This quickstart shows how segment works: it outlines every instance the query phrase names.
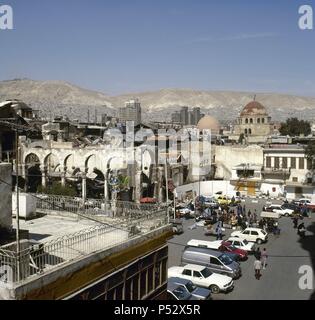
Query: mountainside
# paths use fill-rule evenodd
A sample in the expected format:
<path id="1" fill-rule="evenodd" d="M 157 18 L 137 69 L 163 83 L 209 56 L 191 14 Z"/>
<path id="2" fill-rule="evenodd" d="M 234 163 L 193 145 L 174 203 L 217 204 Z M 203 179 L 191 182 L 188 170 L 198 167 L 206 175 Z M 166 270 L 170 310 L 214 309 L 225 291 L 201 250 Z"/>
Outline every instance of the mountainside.
<path id="1" fill-rule="evenodd" d="M 25 79 L 18 79 L 16 80 L 4 81 L 0 82 L 0 101 L 8 99 L 19 99 L 30 105 L 33 109 L 42 111 L 44 115 L 67 115 L 73 118 L 80 118 L 85 117 L 87 113 L 87 109 L 90 109 L 92 116 L 95 106 L 100 113 L 113 112 L 112 106 L 109 97 L 101 93 L 83 89 L 74 85 L 61 81 L 36 81 Z"/>
<path id="2" fill-rule="evenodd" d="M 0 101 L 8 99 L 19 99 L 29 104 L 35 109 L 42 110 L 44 114 L 63 115 L 67 115 L 72 118 L 78 118 L 84 120 L 87 115 L 87 110 L 90 110 L 92 118 L 96 109 L 98 114 L 107 113 L 110 115 L 117 115 L 117 111 L 119 107 L 123 106 L 125 101 L 134 98 L 138 98 L 141 102 L 144 120 L 170 120 L 170 115 L 172 111 L 179 110 L 180 106 L 200 107 L 202 112 L 212 115 L 220 120 L 232 120 L 236 118 L 241 110 L 249 101 L 253 100 L 255 93 L 245 92 L 217 91 L 201 91 L 185 89 L 164 89 L 158 91 L 126 94 L 113 97 L 100 93 L 80 88 L 74 85 L 60 81 L 36 81 L 25 79 L 20 80 L 0 81 Z M 274 120 L 283 120 L 290 116 L 295 116 L 302 117 L 306 119 L 315 118 L 315 98 L 272 93 L 260 93 L 256 95 L 256 100 L 262 103 L 268 110 Z"/>

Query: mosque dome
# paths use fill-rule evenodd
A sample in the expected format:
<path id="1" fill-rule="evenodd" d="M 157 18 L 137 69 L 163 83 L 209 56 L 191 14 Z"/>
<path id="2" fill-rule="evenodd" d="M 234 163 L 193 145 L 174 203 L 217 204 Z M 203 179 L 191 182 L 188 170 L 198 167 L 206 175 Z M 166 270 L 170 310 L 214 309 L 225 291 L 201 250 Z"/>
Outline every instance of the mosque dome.
<path id="1" fill-rule="evenodd" d="M 207 115 L 200 119 L 200 120 L 197 125 L 197 126 L 200 131 L 203 130 L 210 130 L 215 133 L 219 133 L 220 129 L 220 125 L 218 121 L 213 117 Z"/>

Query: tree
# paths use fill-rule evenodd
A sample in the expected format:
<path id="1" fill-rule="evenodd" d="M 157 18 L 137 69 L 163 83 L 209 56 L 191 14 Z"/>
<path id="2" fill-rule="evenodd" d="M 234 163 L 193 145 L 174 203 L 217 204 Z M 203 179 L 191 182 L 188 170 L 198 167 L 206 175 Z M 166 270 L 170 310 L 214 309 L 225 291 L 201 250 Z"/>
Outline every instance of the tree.
<path id="1" fill-rule="evenodd" d="M 242 141 L 246 138 L 245 137 L 244 133 L 241 133 L 238 140 L 238 144 L 239 142 L 240 144 L 244 142 Z"/>
<path id="2" fill-rule="evenodd" d="M 308 143 L 308 144 L 305 148 L 305 154 L 308 161 L 310 161 L 311 165 L 311 169 L 314 170 L 315 168 L 315 141 L 312 141 Z"/>
<path id="3" fill-rule="evenodd" d="M 285 123 L 281 123 L 280 131 L 281 135 L 298 136 L 302 134 L 306 136 L 310 134 L 311 132 L 311 126 L 309 122 L 308 121 L 300 120 L 296 118 L 288 118 Z"/>
<path id="4" fill-rule="evenodd" d="M 53 195 L 69 196 L 72 197 L 77 196 L 77 193 L 74 187 L 70 186 L 63 186 L 59 183 L 57 182 L 53 182 L 51 186 L 47 187 L 38 186 L 38 192 L 41 193 Z"/>

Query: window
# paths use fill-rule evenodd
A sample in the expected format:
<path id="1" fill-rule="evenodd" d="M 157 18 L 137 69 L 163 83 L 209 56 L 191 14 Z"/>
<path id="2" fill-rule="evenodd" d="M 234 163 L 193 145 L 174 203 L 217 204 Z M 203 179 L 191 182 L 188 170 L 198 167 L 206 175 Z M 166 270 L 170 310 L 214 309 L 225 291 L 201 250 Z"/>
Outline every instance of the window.
<path id="1" fill-rule="evenodd" d="M 251 234 L 249 233 L 251 232 L 247 230 L 242 233 L 248 235 Z"/>
<path id="2" fill-rule="evenodd" d="M 262 123 L 265 123 L 265 119 L 263 117 L 262 119 Z"/>
<path id="3" fill-rule="evenodd" d="M 251 231 L 251 235 L 255 235 L 256 236 L 257 235 L 258 237 L 258 232 L 256 231 Z"/>
<path id="4" fill-rule="evenodd" d="M 141 298 L 145 296 L 146 296 L 147 292 L 147 270 L 141 272 L 140 289 L 140 294 Z"/>
<path id="5" fill-rule="evenodd" d="M 192 275 L 191 270 L 187 269 L 184 269 L 183 271 L 183 275 L 190 276 Z"/>
<path id="6" fill-rule="evenodd" d="M 288 160 L 287 162 L 287 157 L 283 157 L 282 160 L 282 168 L 285 168 L 285 170 L 288 166 L 288 162 L 287 164 Z"/>
<path id="7" fill-rule="evenodd" d="M 258 124 L 260 124 L 260 118 L 258 118 L 257 121 Z"/>
<path id="8" fill-rule="evenodd" d="M 271 168 L 271 158 L 272 157 L 268 156 L 266 158 L 266 166 L 267 168 Z"/>
<path id="9" fill-rule="evenodd" d="M 201 278 L 202 277 L 200 273 L 201 272 L 195 271 L 193 271 L 193 277 L 197 278 Z"/>
<path id="10" fill-rule="evenodd" d="M 210 258 L 210 264 L 218 265 L 222 265 L 221 264 L 217 258 L 211 257 Z"/>
<path id="11" fill-rule="evenodd" d="M 151 293 L 149 292 L 153 291 L 153 266 L 149 268 L 148 273 L 148 292 Z"/>
<path id="12" fill-rule="evenodd" d="M 294 182 L 298 182 L 298 178 L 297 177 L 293 177 L 292 180 Z"/>
<path id="13" fill-rule="evenodd" d="M 253 123 L 253 119 L 251 117 L 250 119 L 250 123 L 252 124 Z"/>
<path id="14" fill-rule="evenodd" d="M 277 169 L 281 166 L 280 165 L 279 157 L 275 157 L 274 160 L 274 168 L 278 168 Z"/>
<path id="15" fill-rule="evenodd" d="M 240 246 L 240 242 L 236 241 L 234 243 L 235 246 Z"/>
<path id="16" fill-rule="evenodd" d="M 307 169 L 310 170 L 312 169 L 312 163 L 311 159 L 307 159 Z"/>
<path id="17" fill-rule="evenodd" d="M 244 131 L 247 136 L 247 129 L 244 130 L 246 131 Z"/>
<path id="18" fill-rule="evenodd" d="M 245 122 L 247 125 L 248 123 L 248 119 L 246 117 Z"/>
<path id="19" fill-rule="evenodd" d="M 252 130 L 251 129 L 248 130 L 250 135 L 251 133 L 252 135 Z"/>
<path id="20" fill-rule="evenodd" d="M 296 169 L 296 159 L 297 158 L 293 157 L 291 159 L 291 167 L 292 169 Z"/>
<path id="21" fill-rule="evenodd" d="M 299 169 L 302 170 L 305 168 L 304 165 L 304 158 L 299 158 Z"/>

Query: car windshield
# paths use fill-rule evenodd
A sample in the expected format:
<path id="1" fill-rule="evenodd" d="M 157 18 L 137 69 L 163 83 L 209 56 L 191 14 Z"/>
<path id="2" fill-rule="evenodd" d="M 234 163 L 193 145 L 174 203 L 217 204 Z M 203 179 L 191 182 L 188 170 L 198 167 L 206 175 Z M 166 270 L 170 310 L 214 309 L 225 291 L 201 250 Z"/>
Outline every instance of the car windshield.
<path id="1" fill-rule="evenodd" d="M 193 292 L 196 288 L 196 286 L 190 281 L 186 284 L 186 288 L 187 288 L 189 292 Z"/>
<path id="2" fill-rule="evenodd" d="M 208 268 L 204 268 L 201 272 L 201 273 L 205 279 L 206 278 L 207 278 L 212 275 L 212 273 Z"/>
<path id="3" fill-rule="evenodd" d="M 232 263 L 233 261 L 230 257 L 225 254 L 223 254 L 218 257 L 218 258 L 224 265 L 228 265 Z"/>
<path id="4" fill-rule="evenodd" d="M 180 287 L 176 288 L 173 292 L 174 295 L 180 300 L 187 299 L 187 292 L 183 287 Z"/>
<path id="5" fill-rule="evenodd" d="M 244 246 L 245 245 L 249 244 L 248 243 L 248 242 L 245 238 L 243 241 Z"/>
<path id="6" fill-rule="evenodd" d="M 261 233 L 265 235 L 268 234 L 263 230 L 261 230 Z"/>

